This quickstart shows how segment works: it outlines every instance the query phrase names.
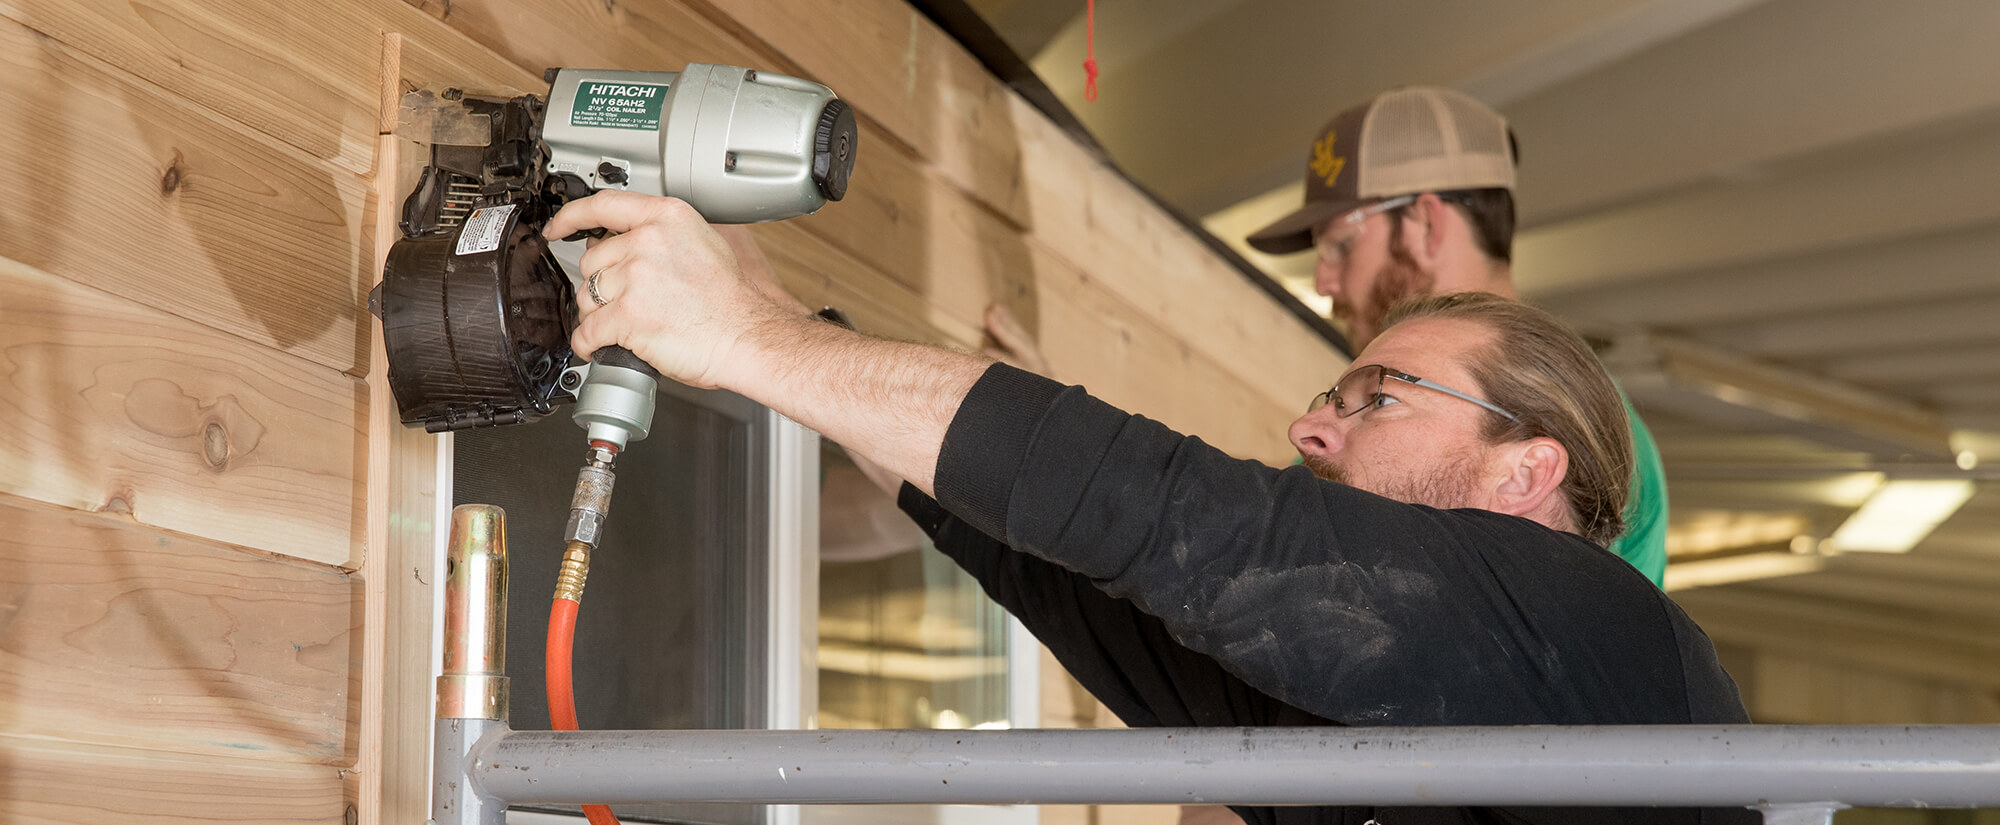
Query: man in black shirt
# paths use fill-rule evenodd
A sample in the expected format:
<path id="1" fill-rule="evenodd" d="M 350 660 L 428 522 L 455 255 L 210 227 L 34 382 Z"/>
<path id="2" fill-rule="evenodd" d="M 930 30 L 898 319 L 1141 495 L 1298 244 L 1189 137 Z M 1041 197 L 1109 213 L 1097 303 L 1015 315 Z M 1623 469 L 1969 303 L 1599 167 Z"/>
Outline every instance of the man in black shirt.
<path id="1" fill-rule="evenodd" d="M 973 356 L 861 336 L 802 314 L 744 278 L 724 242 L 681 202 L 609 191 L 571 204 L 546 228 L 552 238 L 600 225 L 619 233 L 583 257 L 609 303 L 588 308 L 572 342 L 581 353 L 621 343 L 677 381 L 730 389 L 772 407 L 906 479 L 902 505 L 1109 706 L 1133 725 L 1429 725 L 1726 723 L 1747 721 L 1736 691 L 1702 632 L 1638 572 L 1602 548 L 1619 530 L 1632 449 L 1621 402 L 1589 349 L 1544 312 L 1481 293 L 1436 297 L 1406 308 L 1290 431 L 1306 465 L 1282 470 L 1241 460 L 1059 384 Z M 1373 808 L 1240 808 L 1251 822 L 1657 822 L 1756 821 L 1748 810 Z"/>

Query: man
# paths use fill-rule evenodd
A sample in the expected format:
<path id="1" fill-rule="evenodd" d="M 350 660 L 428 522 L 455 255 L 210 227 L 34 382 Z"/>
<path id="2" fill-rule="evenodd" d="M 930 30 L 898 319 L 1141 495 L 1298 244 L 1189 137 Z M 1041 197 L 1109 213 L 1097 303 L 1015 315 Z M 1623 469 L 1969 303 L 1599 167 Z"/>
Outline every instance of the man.
<path id="1" fill-rule="evenodd" d="M 545 229 L 552 238 L 598 226 L 617 232 L 583 256 L 603 302 L 588 306 L 572 341 L 579 353 L 621 343 L 677 381 L 732 390 L 773 408 L 905 479 L 903 507 L 998 600 L 1021 617 L 1082 682 L 1133 725 L 1385 725 L 1726 723 L 1747 721 L 1738 695 L 1702 632 L 1642 576 L 1597 544 L 1619 530 L 1630 444 L 1616 390 L 1584 344 L 1541 311 L 1485 294 L 1446 296 L 1408 310 L 1291 431 L 1309 466 L 1280 469 L 1238 459 L 1044 378 L 972 355 L 865 337 L 790 308 L 742 275 L 725 242 L 682 202 L 609 191 L 569 204 Z M 1755 822 L 1743 809 L 1393 809 L 1327 807 L 1242 809 L 1255 822 Z"/>
<path id="2" fill-rule="evenodd" d="M 1365 347 L 1381 330 L 1386 309 L 1401 299 L 1426 294 L 1477 291 L 1517 298 L 1510 267 L 1514 217 L 1514 146 L 1511 132 L 1500 115 L 1470 97 L 1448 89 L 1402 87 L 1337 114 L 1318 134 L 1309 153 L 1304 206 L 1245 239 L 1256 249 L 1274 255 L 1317 249 L 1316 292 L 1333 298 L 1333 314 L 1343 322 L 1354 347 Z M 1635 445 L 1634 490 L 1626 517 L 1629 530 L 1608 548 L 1646 574 L 1656 585 L 1664 583 L 1668 499 L 1663 468 L 1651 434 L 1627 404 Z"/>

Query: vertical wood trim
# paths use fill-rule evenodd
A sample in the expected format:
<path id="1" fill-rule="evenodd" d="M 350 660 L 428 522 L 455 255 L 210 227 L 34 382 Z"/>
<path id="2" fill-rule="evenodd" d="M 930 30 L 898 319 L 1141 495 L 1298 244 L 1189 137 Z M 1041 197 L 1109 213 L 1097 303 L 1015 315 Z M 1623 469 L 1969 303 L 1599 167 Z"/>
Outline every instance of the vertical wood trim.
<path id="1" fill-rule="evenodd" d="M 367 496 L 367 551 L 363 565 L 365 615 L 362 740 L 357 770 L 360 781 L 359 822 L 371 825 L 421 825 L 429 816 L 429 754 L 433 701 L 432 622 L 435 593 L 433 576 L 440 491 L 438 465 L 442 458 L 438 436 L 402 427 L 386 375 L 386 357 L 379 323 L 370 323 Z M 392 134 L 402 78 L 403 37 L 390 32 L 383 40 L 381 91 L 383 132 L 378 138 L 372 196 L 373 282 L 378 279 L 388 248 L 396 239 L 405 144 Z"/>

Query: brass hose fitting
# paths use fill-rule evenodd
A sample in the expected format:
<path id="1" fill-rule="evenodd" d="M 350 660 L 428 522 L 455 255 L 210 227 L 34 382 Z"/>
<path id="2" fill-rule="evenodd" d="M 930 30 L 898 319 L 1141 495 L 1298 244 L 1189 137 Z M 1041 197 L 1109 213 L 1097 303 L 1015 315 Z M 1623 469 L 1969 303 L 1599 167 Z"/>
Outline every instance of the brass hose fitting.
<path id="1" fill-rule="evenodd" d="M 591 545 L 585 542 L 572 540 L 567 542 L 560 569 L 555 591 L 555 598 L 568 600 L 580 603 L 587 576 L 590 561 Z"/>
<path id="2" fill-rule="evenodd" d="M 565 533 L 566 546 L 555 591 L 555 598 L 580 602 L 588 572 L 591 551 L 600 543 L 615 481 L 613 471 L 617 451 L 602 442 L 592 442 L 585 458 L 585 466 L 579 471 Z"/>

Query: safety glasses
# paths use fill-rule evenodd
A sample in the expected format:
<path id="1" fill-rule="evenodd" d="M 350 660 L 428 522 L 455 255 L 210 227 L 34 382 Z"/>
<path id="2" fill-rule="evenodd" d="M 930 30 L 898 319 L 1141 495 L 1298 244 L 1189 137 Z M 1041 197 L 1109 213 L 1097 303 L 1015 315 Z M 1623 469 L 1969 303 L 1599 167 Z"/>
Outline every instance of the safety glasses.
<path id="1" fill-rule="evenodd" d="M 1350 249 L 1364 234 L 1366 220 L 1371 216 L 1411 204 L 1418 198 L 1414 195 L 1404 195 L 1384 200 L 1331 219 L 1313 230 L 1313 241 L 1318 254 L 1326 264 L 1337 267 L 1342 264 Z M 1357 227 L 1353 232 L 1347 232 L 1343 229 L 1350 226 Z"/>

